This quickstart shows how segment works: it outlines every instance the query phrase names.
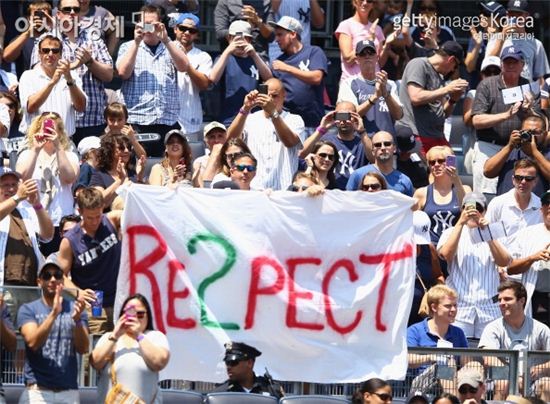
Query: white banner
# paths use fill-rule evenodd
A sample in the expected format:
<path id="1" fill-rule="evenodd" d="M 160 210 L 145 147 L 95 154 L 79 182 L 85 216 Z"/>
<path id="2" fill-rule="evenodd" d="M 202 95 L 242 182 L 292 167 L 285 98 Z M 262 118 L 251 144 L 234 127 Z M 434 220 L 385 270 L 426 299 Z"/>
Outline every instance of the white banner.
<path id="1" fill-rule="evenodd" d="M 274 378 L 279 380 L 327 383 L 362 381 L 374 376 L 389 379 L 403 379 L 407 368 L 406 349 L 406 326 L 413 294 L 416 252 L 412 240 L 412 199 L 392 191 L 375 193 L 330 191 L 323 196 L 312 198 L 302 194 L 287 192 L 271 193 L 221 190 L 177 189 L 132 185 L 127 192 L 123 226 L 123 249 L 115 314 L 126 295 L 137 291 L 146 295 L 151 303 L 156 327 L 167 334 L 171 348 L 171 360 L 162 377 L 198 381 L 220 382 L 226 379 L 223 344 L 231 340 L 246 342 L 264 353 L 257 359 L 255 369 L 262 375 L 266 366 Z"/>

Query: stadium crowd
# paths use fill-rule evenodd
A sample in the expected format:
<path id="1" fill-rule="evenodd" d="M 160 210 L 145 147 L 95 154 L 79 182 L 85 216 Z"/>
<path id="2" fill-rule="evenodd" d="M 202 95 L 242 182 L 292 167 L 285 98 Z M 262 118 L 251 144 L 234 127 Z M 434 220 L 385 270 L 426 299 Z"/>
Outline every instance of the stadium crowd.
<path id="1" fill-rule="evenodd" d="M 409 322 L 408 343 L 410 347 L 465 347 L 477 340 L 480 348 L 550 350 L 550 139 L 548 135 L 550 68 L 545 48 L 529 29 L 532 18 L 527 0 L 479 2 L 478 24 L 471 23 L 467 49 L 457 42 L 453 28 L 442 23 L 446 3 L 433 0 L 352 0 L 353 13 L 333 31 L 340 49 L 341 73 L 337 98 L 333 108 L 327 92 L 328 59 L 322 48 L 311 44 L 311 31 L 325 25 L 325 12 L 317 0 L 218 1 L 214 13 L 215 30 L 222 49 L 215 59 L 196 45 L 202 31 L 197 1 L 148 0 L 138 12 L 131 39 L 121 42 L 115 15 L 89 0 L 28 1 L 22 17 L 0 2 L 0 150 L 4 164 L 0 176 L 0 274 L 4 286 L 42 286 L 44 296 L 36 302 L 22 292 L 4 292 L 1 328 L 3 348 L 13 349 L 13 330 L 17 327 L 26 342 L 27 360 L 25 371 L 28 403 L 45 393 L 77 389 L 75 352 L 88 352 L 87 333 L 104 334 L 90 360 L 100 370 L 125 346 L 138 349 L 139 363 L 150 370 L 143 378 L 154 380 L 170 358 L 166 339 L 154 330 L 149 305 L 143 296 L 133 297 L 113 324 L 113 309 L 120 256 L 120 216 L 125 203 L 116 193 L 127 182 L 153 185 L 246 190 L 286 190 L 319 197 L 332 190 L 377 192 L 389 189 L 413 197 L 428 235 L 418 243 L 415 294 Z M 483 390 L 483 367 L 464 363 L 457 384 L 450 388 L 463 401 L 472 399 L 461 386 L 462 379 L 474 395 Z M 471 147 L 456 155 L 450 143 L 450 126 L 457 104 L 463 105 L 462 121 Z M 391 389 L 380 380 L 363 386 L 357 402 L 391 402 Z M 534 394 L 550 402 L 550 365 L 547 361 L 531 374 Z M 216 121 L 204 122 L 201 93 L 214 91 L 221 96 Z M 441 358 L 411 355 L 410 364 L 416 378 Z M 69 340 L 62 354 L 45 349 L 55 337 Z M 74 303 L 60 299 L 63 285 L 79 292 Z M 226 360 L 228 369 L 259 354 Z M 149 403 L 157 396 L 153 388 L 140 392 Z M 204 141 L 205 155 L 193 156 L 194 146 Z M 115 79 L 122 83 L 116 91 L 105 88 Z M 10 150 L 11 140 L 21 137 L 17 150 Z M 464 184 L 465 172 L 472 174 L 472 184 Z M 61 368 L 67 378 L 51 378 Z M 102 298 L 101 312 L 90 310 Z M 437 399 L 454 402 L 455 396 Z"/>

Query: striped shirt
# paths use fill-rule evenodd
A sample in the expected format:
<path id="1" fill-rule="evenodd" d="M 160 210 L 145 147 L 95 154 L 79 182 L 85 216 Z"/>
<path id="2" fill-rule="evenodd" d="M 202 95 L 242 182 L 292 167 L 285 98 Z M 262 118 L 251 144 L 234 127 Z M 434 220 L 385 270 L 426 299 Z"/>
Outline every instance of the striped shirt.
<path id="1" fill-rule="evenodd" d="M 203 120 L 203 112 L 198 88 L 193 83 L 187 72 L 178 72 L 177 77 L 179 93 L 179 99 L 180 105 L 178 121 L 184 133 L 194 133 L 200 131 Z M 200 73 L 204 74 L 208 76 L 212 68 L 212 59 L 209 54 L 195 47 L 193 47 L 187 54 L 188 59 L 191 66 Z"/>
<path id="2" fill-rule="evenodd" d="M 65 126 L 66 133 L 70 136 L 74 135 L 76 120 L 76 112 L 73 106 L 70 94 L 70 89 L 63 74 L 44 102 L 35 113 L 29 114 L 27 110 L 27 104 L 29 97 L 46 87 L 51 80 L 45 73 L 39 63 L 35 68 L 23 72 L 20 81 L 19 90 L 21 105 L 23 112 L 23 118 L 19 127 L 20 132 L 25 133 L 33 119 L 45 112 L 55 112 L 59 114 Z M 82 90 L 82 82 L 79 76 L 75 74 L 72 76 L 76 86 Z M 85 93 L 84 94 L 87 102 L 87 97 Z"/>
<path id="3" fill-rule="evenodd" d="M 292 147 L 288 148 L 280 141 L 271 119 L 265 117 L 264 110 L 259 111 L 249 115 L 244 126 L 243 135 L 245 141 L 258 161 L 257 173 L 250 186 L 256 189 L 265 189 L 270 188 L 274 190 L 284 190 L 291 185 L 293 176 L 298 168 L 298 153 L 304 140 L 304 122 L 300 116 L 284 111 L 280 114 L 281 118 L 292 131 L 299 136 L 301 142 Z"/>
<path id="4" fill-rule="evenodd" d="M 474 324 L 477 316 L 480 323 L 489 322 L 501 316 L 498 304 L 492 302 L 492 298 L 496 295 L 499 282 L 499 275 L 491 253 L 487 243 L 473 243 L 470 234 L 470 228 L 464 226 L 461 233 L 456 253 L 448 268 L 449 276 L 446 280 L 446 284 L 458 292 L 458 309 L 456 320 L 465 323 Z M 450 237 L 454 227 L 446 229 L 442 234 L 437 247 L 438 252 Z"/>
<path id="5" fill-rule="evenodd" d="M 179 106 L 176 69 L 169 52 L 165 45 L 160 42 L 154 52 L 142 41 L 139 46 L 133 71 L 130 77 L 122 82 L 121 91 L 129 113 L 128 123 L 143 125 L 152 125 L 157 124 L 172 125 L 178 120 L 178 110 Z M 127 52 L 133 41 L 128 41 L 120 46 L 118 54 L 118 61 Z"/>

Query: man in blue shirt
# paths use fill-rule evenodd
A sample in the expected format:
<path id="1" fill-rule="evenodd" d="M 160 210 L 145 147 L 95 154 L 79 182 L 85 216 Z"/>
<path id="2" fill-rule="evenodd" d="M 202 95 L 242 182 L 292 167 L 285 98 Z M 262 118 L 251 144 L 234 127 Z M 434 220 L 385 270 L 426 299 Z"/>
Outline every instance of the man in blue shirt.
<path id="1" fill-rule="evenodd" d="M 301 38 L 302 26 L 298 20 L 288 16 L 284 16 L 276 23 L 269 23 L 275 27 L 275 39 L 283 53 L 272 64 L 273 74 L 283 82 L 287 95 L 285 102 L 285 106 L 290 112 L 301 116 L 304 121 L 308 135 L 312 133 L 324 114 L 323 92 L 324 88 L 324 78 L 327 73 L 327 58 L 322 49 L 316 46 L 302 45 Z"/>
<path id="2" fill-rule="evenodd" d="M 19 328 L 25 342 L 25 361 L 24 374 L 26 389 L 19 401 L 23 402 L 79 402 L 78 385 L 78 370 L 76 353 L 84 354 L 88 351 L 89 343 L 84 299 L 82 296 L 74 301 L 62 297 L 64 273 L 58 263 L 56 254 L 51 254 L 40 269 L 38 283 L 42 290 L 41 298 L 21 306 L 19 310 L 17 320 Z"/>
<path id="3" fill-rule="evenodd" d="M 412 197 L 413 193 L 413 186 L 409 177 L 397 170 L 393 168 L 394 160 L 394 155 L 396 151 L 396 147 L 392 135 L 388 132 L 380 131 L 375 134 L 372 139 L 372 148 L 375 161 L 374 163 L 359 168 L 352 173 L 347 183 L 346 190 L 357 190 L 364 175 L 373 171 L 378 172 L 384 176 L 388 184 L 388 188 Z"/>

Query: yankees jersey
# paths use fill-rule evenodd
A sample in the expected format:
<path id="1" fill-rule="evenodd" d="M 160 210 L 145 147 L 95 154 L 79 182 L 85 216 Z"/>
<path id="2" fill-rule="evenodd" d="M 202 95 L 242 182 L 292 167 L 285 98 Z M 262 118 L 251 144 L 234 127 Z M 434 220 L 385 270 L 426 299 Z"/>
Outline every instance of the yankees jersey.
<path id="1" fill-rule="evenodd" d="M 338 189 L 345 190 L 350 175 L 357 169 L 368 163 L 365 153 L 364 147 L 360 136 L 356 135 L 352 140 L 342 140 L 334 133 L 327 133 L 321 140 L 333 142 L 338 151 L 338 161 L 334 173 L 335 173 L 336 185 Z"/>
<path id="2" fill-rule="evenodd" d="M 452 191 L 452 198 L 450 202 L 446 204 L 436 204 L 433 195 L 433 183 L 427 186 L 426 202 L 423 210 L 430 218 L 431 223 L 430 232 L 430 236 L 432 243 L 437 244 L 442 233 L 446 229 L 454 226 L 459 218 L 461 211 L 456 190 L 453 186 Z"/>

